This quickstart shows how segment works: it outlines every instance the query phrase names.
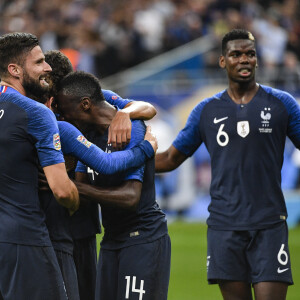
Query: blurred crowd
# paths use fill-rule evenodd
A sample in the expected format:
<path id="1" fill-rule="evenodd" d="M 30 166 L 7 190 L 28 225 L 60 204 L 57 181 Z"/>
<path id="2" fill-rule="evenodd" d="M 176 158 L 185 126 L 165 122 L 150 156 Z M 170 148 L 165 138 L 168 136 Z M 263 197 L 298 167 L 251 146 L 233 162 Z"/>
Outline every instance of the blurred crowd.
<path id="1" fill-rule="evenodd" d="M 216 50 L 223 34 L 233 28 L 243 27 L 252 31 L 257 38 L 259 55 L 265 71 L 272 75 L 274 66 L 284 66 L 284 70 L 277 75 L 275 80 L 286 80 L 288 75 L 293 85 L 295 75 L 299 77 L 300 43 L 300 9 L 298 0 L 152 0 L 133 0 L 127 1 L 113 0 L 0 0 L 0 34 L 15 31 L 24 31 L 34 33 L 40 39 L 43 50 L 62 49 L 71 59 L 76 68 L 90 72 L 102 78 L 135 65 L 157 55 L 205 35 L 210 34 L 216 38 Z M 216 53 L 211 53 L 206 58 L 207 66 L 212 67 L 216 66 Z"/>

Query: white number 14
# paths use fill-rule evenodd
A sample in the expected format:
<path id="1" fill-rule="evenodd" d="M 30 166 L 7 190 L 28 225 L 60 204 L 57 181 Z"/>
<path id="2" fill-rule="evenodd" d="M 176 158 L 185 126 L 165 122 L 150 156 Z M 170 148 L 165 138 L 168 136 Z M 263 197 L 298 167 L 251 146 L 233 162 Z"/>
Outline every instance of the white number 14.
<path id="1" fill-rule="evenodd" d="M 132 276 L 132 292 L 133 292 L 139 293 L 139 300 L 142 300 L 144 294 L 146 293 L 144 289 L 143 291 L 144 284 L 144 280 L 141 280 L 140 287 L 138 290 L 136 287 L 136 276 Z M 125 276 L 126 282 L 127 280 L 126 286 L 126 290 L 125 299 L 129 299 L 130 286 L 130 282 L 131 282 L 130 276 Z"/>

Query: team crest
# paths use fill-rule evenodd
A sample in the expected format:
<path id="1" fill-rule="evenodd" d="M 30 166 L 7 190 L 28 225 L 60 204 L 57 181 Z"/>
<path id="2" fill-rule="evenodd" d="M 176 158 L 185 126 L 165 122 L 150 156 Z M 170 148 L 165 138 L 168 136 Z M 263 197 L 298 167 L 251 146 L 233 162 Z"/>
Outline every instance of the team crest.
<path id="1" fill-rule="evenodd" d="M 61 150 L 61 146 L 60 137 L 58 133 L 57 133 L 53 135 L 53 143 L 54 147 L 57 151 Z"/>
<path id="2" fill-rule="evenodd" d="M 237 131 L 240 136 L 244 138 L 248 135 L 250 131 L 249 122 L 247 121 L 241 121 L 237 123 Z"/>
<path id="3" fill-rule="evenodd" d="M 87 140 L 84 136 L 80 135 L 77 137 L 77 139 L 78 141 L 88 148 L 91 148 L 89 147 L 93 144 Z"/>

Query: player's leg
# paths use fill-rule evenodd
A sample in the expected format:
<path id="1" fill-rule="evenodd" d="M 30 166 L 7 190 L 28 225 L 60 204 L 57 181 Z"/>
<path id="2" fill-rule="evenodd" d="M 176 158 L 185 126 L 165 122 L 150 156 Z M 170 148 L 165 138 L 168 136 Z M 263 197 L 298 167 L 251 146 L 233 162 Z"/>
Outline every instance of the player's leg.
<path id="1" fill-rule="evenodd" d="M 254 288 L 255 300 L 285 300 L 286 298 L 287 293 L 288 285 L 287 283 L 277 282 L 259 282 L 261 283 L 254 284 Z"/>
<path id="2" fill-rule="evenodd" d="M 252 294 L 250 282 L 250 269 L 244 252 L 250 241 L 250 237 L 246 231 L 227 231 L 208 228 L 207 235 L 207 276 L 209 284 L 219 284 L 220 289 L 224 299 L 248 300 L 252 299 Z"/>
<path id="3" fill-rule="evenodd" d="M 250 283 L 242 282 L 224 281 L 220 281 L 219 284 L 220 289 L 224 300 L 252 300 L 252 292 Z"/>
<path id="4" fill-rule="evenodd" d="M 133 300 L 167 300 L 170 271 L 171 245 L 169 236 L 166 235 L 155 241 L 148 243 L 135 245 L 127 247 L 121 250 L 120 255 L 118 294 L 117 300 L 124 300 L 128 299 Z"/>
<path id="5" fill-rule="evenodd" d="M 80 299 L 79 294 L 78 284 L 77 273 L 73 257 L 71 254 L 61 251 L 55 250 L 55 252 L 60 268 L 63 278 L 68 298 L 68 300 L 78 300 Z"/>
<path id="6" fill-rule="evenodd" d="M 277 299 L 284 300 L 286 296 L 288 285 L 293 284 L 291 269 L 290 258 L 288 243 L 288 230 L 286 222 L 282 222 L 275 225 L 271 228 L 256 231 L 253 237 L 253 241 L 247 251 L 248 262 L 251 267 L 252 280 L 256 299 Z"/>
<path id="7" fill-rule="evenodd" d="M 83 300 L 94 300 L 95 296 L 96 275 L 97 255 L 96 240 L 96 236 L 92 236 L 87 238 L 74 240 L 74 250 L 73 254 L 74 260 L 76 266 L 80 299 Z"/>
<path id="8" fill-rule="evenodd" d="M 118 259 L 119 250 L 114 250 L 110 251 L 110 250 L 101 249 L 99 254 L 99 258 L 97 266 L 96 290 L 96 295 L 95 299 L 98 300 L 109 300 L 107 299 L 115 300 L 117 299 L 118 283 Z"/>
<path id="9" fill-rule="evenodd" d="M 1 267 L 0 278 L 0 289 L 5 300 L 28 300 L 26 299 L 35 300 L 67 300 L 67 296 L 62 276 L 54 251 L 52 247 L 39 247 L 11 244 L 0 243 L 0 263 Z"/>

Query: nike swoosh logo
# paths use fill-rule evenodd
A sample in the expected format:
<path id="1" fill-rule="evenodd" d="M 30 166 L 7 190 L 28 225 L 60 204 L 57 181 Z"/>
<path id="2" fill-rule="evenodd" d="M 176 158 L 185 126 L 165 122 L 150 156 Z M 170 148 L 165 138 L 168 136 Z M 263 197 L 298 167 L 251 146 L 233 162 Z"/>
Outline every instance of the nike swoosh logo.
<path id="1" fill-rule="evenodd" d="M 213 120 L 214 124 L 216 124 L 224 120 L 228 119 L 228 117 L 225 117 L 220 119 L 214 118 L 214 122 Z"/>
<path id="2" fill-rule="evenodd" d="M 278 266 L 277 273 L 282 273 L 290 269 L 288 268 L 284 269 L 280 269 Z"/>

